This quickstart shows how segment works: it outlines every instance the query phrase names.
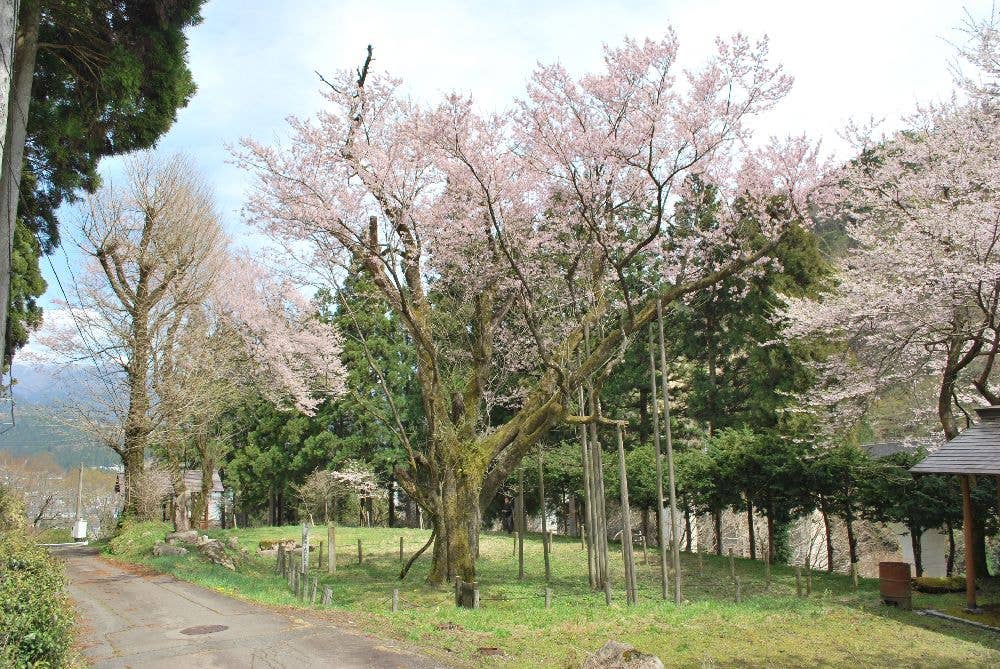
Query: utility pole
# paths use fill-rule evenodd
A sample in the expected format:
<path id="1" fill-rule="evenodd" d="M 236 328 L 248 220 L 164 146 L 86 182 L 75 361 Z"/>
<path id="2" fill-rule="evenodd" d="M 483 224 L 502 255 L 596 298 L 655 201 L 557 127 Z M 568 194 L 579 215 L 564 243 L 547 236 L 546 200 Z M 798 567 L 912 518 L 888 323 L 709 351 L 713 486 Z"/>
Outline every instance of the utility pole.
<path id="1" fill-rule="evenodd" d="M 72 534 L 75 541 L 85 541 L 87 538 L 87 522 L 83 517 L 83 486 L 84 466 L 81 462 L 79 471 L 78 490 L 76 505 L 76 518 Z"/>

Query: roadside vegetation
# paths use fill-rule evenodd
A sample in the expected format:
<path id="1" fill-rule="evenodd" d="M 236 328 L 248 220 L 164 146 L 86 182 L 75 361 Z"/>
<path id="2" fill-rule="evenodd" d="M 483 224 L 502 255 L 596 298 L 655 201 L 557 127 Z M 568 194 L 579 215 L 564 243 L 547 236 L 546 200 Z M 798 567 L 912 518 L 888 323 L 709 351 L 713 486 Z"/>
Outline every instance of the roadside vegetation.
<path id="1" fill-rule="evenodd" d="M 648 566 L 637 547 L 639 604 L 626 608 L 621 583 L 620 551 L 612 558 L 613 602 L 609 609 L 600 593 L 588 589 L 586 554 L 577 538 L 555 537 L 552 556 L 552 609 L 544 608 L 544 570 L 540 536 L 530 534 L 525 542 L 525 579 L 520 581 L 512 536 L 484 532 L 478 564 L 481 593 L 481 610 L 456 609 L 451 588 L 427 586 L 428 557 L 419 558 L 405 581 L 399 582 L 399 536 L 403 537 L 406 560 L 428 539 L 429 530 L 337 527 L 337 575 L 328 575 L 313 562 L 311 571 L 333 590 L 333 606 L 307 605 L 296 599 L 275 571 L 275 561 L 255 554 L 261 541 L 301 538 L 299 526 L 206 531 L 214 539 L 235 535 L 252 555 L 233 572 L 208 563 L 193 553 L 179 557 L 152 557 L 152 546 L 172 528 L 166 523 L 135 523 L 104 547 L 112 558 L 149 567 L 220 592 L 267 605 L 309 609 L 378 636 L 400 640 L 459 665 L 519 667 L 578 667 L 583 658 L 610 638 L 658 655 L 667 667 L 790 667 L 813 666 L 901 667 L 982 667 L 1000 664 L 1000 634 L 884 606 L 879 600 L 877 581 L 862 579 L 856 592 L 849 576 L 813 572 L 810 596 L 796 597 L 795 569 L 774 565 L 768 588 L 762 562 L 735 558 L 735 570 L 741 585 L 740 602 L 736 603 L 728 557 L 682 553 L 685 604 L 677 607 L 660 599 L 657 552 L 650 550 Z M 950 609 L 960 606 L 961 594 L 930 595 L 914 592 L 914 608 Z M 391 613 L 391 592 L 399 588 L 400 611 Z M 321 526 L 312 538 L 313 551 L 326 534 Z M 362 541 L 363 563 L 357 563 L 357 539 Z"/>
<path id="2" fill-rule="evenodd" d="M 63 591 L 64 581 L 61 566 L 26 533 L 23 506 L 11 491 L 0 485 L 0 667 L 58 668 L 71 665 L 73 610 Z"/>

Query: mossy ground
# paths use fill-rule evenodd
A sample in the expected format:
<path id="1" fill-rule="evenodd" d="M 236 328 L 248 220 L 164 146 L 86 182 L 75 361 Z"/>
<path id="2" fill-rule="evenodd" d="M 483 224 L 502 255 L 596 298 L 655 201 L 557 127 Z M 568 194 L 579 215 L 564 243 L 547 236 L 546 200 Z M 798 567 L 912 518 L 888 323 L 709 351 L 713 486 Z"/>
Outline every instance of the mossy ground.
<path id="1" fill-rule="evenodd" d="M 526 579 L 519 581 L 511 536 L 483 534 L 478 569 L 483 608 L 475 611 L 454 608 L 452 588 L 426 586 L 430 550 L 419 559 L 404 582 L 398 581 L 400 535 L 408 557 L 428 539 L 428 530 L 338 527 L 338 568 L 336 576 L 322 574 L 322 583 L 333 588 L 334 608 L 349 613 L 352 621 L 368 632 L 424 647 L 461 665 L 516 667 L 578 667 L 583 657 L 609 639 L 621 640 L 658 655 L 670 667 L 1000 667 L 1000 634 L 881 605 L 877 581 L 863 579 L 856 593 L 848 576 L 813 573 L 811 596 L 797 599 L 794 569 L 774 566 L 770 587 L 765 583 L 762 563 L 736 559 L 736 573 L 742 584 L 742 602 L 735 602 L 728 557 L 682 554 L 684 605 L 677 607 L 660 599 L 657 552 L 650 550 L 648 566 L 637 549 L 640 604 L 630 607 L 623 602 L 621 560 L 613 555 L 614 601 L 610 607 L 587 586 L 586 555 L 578 540 L 556 537 L 552 557 L 553 608 L 544 609 L 544 576 L 541 543 L 536 535 L 525 541 Z M 169 528 L 158 523 L 131 527 L 108 547 L 118 558 L 140 563 L 222 592 L 271 605 L 301 606 L 274 570 L 274 560 L 253 557 L 233 573 L 193 556 L 152 558 L 148 550 Z M 298 527 L 208 532 L 216 536 L 236 535 L 253 556 L 261 540 L 300 536 Z M 961 594 L 933 595 L 914 593 L 914 608 L 950 609 L 961 605 Z M 982 603 L 1000 602 L 1000 590 L 987 586 L 982 593 Z M 391 589 L 400 589 L 401 611 L 390 613 Z M 357 565 L 357 538 L 363 540 L 364 562 Z"/>

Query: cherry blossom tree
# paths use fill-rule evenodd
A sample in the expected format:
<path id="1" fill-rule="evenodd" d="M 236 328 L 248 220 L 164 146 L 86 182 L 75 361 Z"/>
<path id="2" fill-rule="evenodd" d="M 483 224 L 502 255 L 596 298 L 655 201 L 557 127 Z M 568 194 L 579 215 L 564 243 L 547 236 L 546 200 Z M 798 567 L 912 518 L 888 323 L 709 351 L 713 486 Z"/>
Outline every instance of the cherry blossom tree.
<path id="1" fill-rule="evenodd" d="M 717 42 L 717 51 L 700 70 L 677 71 L 677 38 L 671 31 L 663 38 L 605 48 L 605 69 L 576 78 L 559 65 L 539 66 L 530 79 L 526 96 L 503 112 L 483 116 L 468 97 L 450 94 L 432 106 L 409 99 L 399 80 L 373 70 L 371 49 L 362 67 L 325 80 L 328 107 L 313 120 L 291 119 L 291 142 L 279 147 L 245 139 L 238 160 L 258 177 L 257 188 L 248 205 L 249 219 L 285 250 L 290 263 L 311 280 L 335 285 L 347 271 L 365 271 L 406 327 L 413 344 L 426 421 L 421 442 L 396 413 L 386 417 L 406 451 L 408 464 L 397 472 L 401 487 L 428 513 L 434 532 L 432 583 L 458 575 L 472 581 L 479 513 L 533 445 L 556 423 L 601 423 L 599 403 L 573 407 L 580 387 L 596 398 L 603 377 L 632 337 L 642 333 L 657 310 L 766 259 L 791 221 L 802 219 L 806 198 L 818 175 L 816 147 L 802 137 L 759 143 L 752 133 L 753 119 L 773 107 L 788 92 L 792 79 L 768 61 L 767 40 L 755 44 L 742 35 Z M 714 236 L 673 236 L 674 206 L 695 176 L 718 187 L 722 223 Z M 763 243 L 706 262 L 707 251 L 729 240 L 738 225 L 755 226 Z"/>
<path id="2" fill-rule="evenodd" d="M 945 102 L 923 105 L 905 119 L 905 130 L 888 135 L 875 133 L 872 128 L 850 128 L 858 157 L 831 174 L 822 196 L 827 215 L 846 218 L 851 247 L 838 264 L 837 287 L 820 300 L 790 300 L 791 335 L 820 334 L 846 343 L 842 352 L 822 362 L 822 389 L 812 402 L 832 409 L 839 425 L 852 423 L 879 397 L 892 390 L 919 395 L 930 379 L 936 389 L 934 402 L 915 408 L 914 423 L 938 422 L 946 439 L 954 438 L 969 420 L 969 404 L 978 400 L 1000 405 L 1000 392 L 992 375 L 1000 345 L 1000 247 L 1000 109 L 998 95 L 1000 45 L 994 20 L 970 24 L 970 44 L 960 52 L 975 74 L 959 74 L 960 92 Z"/>

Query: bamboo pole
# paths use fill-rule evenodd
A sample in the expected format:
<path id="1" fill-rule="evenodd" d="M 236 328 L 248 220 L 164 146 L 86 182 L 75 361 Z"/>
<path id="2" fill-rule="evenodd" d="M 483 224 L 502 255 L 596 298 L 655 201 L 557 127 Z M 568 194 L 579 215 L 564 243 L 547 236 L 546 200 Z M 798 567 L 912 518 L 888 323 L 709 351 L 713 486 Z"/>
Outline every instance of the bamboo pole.
<path id="1" fill-rule="evenodd" d="M 670 421 L 670 408 L 667 366 L 661 303 L 657 300 L 657 320 L 658 324 L 661 371 L 661 382 L 664 410 L 669 499 L 671 512 L 671 535 L 670 540 L 671 552 L 674 574 L 674 604 L 680 604 L 682 600 L 681 593 L 681 573 L 679 549 L 678 543 L 679 535 L 674 463 L 673 459 L 672 436 Z"/>
<path id="2" fill-rule="evenodd" d="M 668 559 L 666 547 L 666 539 L 667 535 L 664 505 L 662 456 L 661 451 L 659 419 L 659 407 L 657 397 L 656 364 L 654 356 L 654 334 L 652 324 L 649 325 L 649 339 L 650 387 L 653 410 L 652 415 L 657 491 L 657 509 L 658 539 L 660 551 L 661 594 L 663 599 L 669 599 Z"/>

